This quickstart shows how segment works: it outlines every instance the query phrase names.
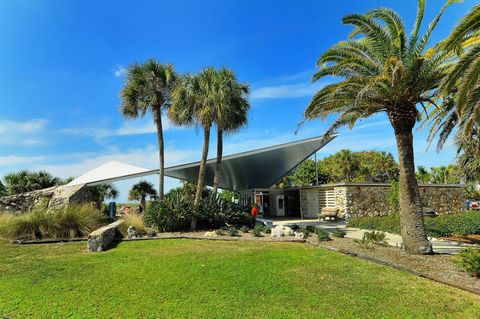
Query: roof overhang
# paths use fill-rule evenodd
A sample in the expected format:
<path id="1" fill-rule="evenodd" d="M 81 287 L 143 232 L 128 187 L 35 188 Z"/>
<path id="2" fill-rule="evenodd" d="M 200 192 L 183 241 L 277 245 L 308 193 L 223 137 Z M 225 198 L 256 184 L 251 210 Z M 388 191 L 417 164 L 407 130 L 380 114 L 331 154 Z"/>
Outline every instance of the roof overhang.
<path id="1" fill-rule="evenodd" d="M 287 174 L 320 149 L 336 138 L 338 134 L 331 134 L 273 146 L 222 157 L 218 188 L 238 191 L 255 188 L 268 188 Z M 117 162 L 108 162 L 78 177 L 68 184 L 68 186 L 83 184 L 88 186 L 151 175 L 158 174 L 158 169 L 151 170 Z M 195 162 L 166 168 L 164 175 L 186 181 L 197 182 L 200 162 Z M 216 158 L 207 160 L 205 176 L 205 184 L 212 187 L 214 177 Z"/>
<path id="2" fill-rule="evenodd" d="M 221 167 L 218 186 L 223 189 L 236 190 L 236 191 L 257 188 L 268 188 L 287 174 L 308 158 L 335 138 L 338 134 L 333 134 L 328 136 L 322 136 L 303 140 L 245 152 L 223 157 L 221 163 Z M 179 179 L 192 182 L 196 182 L 198 177 L 200 162 L 192 163 L 170 167 L 165 169 L 165 175 Z M 207 160 L 205 176 L 205 185 L 212 186 L 215 173 L 216 158 Z"/>

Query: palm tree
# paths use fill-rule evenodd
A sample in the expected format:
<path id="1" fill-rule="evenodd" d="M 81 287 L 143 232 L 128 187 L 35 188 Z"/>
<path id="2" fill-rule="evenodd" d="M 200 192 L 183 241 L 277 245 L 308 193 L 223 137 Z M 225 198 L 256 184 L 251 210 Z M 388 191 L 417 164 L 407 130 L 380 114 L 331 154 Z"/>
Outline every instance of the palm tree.
<path id="1" fill-rule="evenodd" d="M 426 184 L 430 182 L 432 177 L 429 171 L 423 166 L 418 166 L 417 168 L 416 177 L 419 182 Z"/>
<path id="2" fill-rule="evenodd" d="M 152 183 L 145 181 L 141 181 L 132 186 L 131 190 L 129 192 L 129 200 L 139 200 L 140 202 L 140 206 L 143 212 L 147 211 L 146 210 L 146 197 L 149 196 L 157 196 L 157 193 Z"/>
<path id="3" fill-rule="evenodd" d="M 430 143 L 438 136 L 437 151 L 440 151 L 455 127 L 459 127 L 457 141 L 467 142 L 474 131 L 474 126 L 478 126 L 480 111 L 480 4 L 476 4 L 466 16 L 462 18 L 446 40 L 442 41 L 432 50 L 443 51 L 450 56 L 449 67 L 451 72 L 442 80 L 441 89 L 445 97 L 440 106 L 431 105 L 432 110 L 423 123 L 431 126 L 429 138 Z M 457 143 L 461 149 L 463 146 Z"/>
<path id="4" fill-rule="evenodd" d="M 473 126 L 479 122 L 478 118 L 480 114 L 480 4 L 477 4 L 465 17 L 464 16 L 443 44 L 444 47 L 447 51 L 460 52 L 459 57 L 457 62 L 453 64 L 450 74 L 444 80 L 442 84 L 442 90 L 447 94 L 452 94 L 458 116 L 463 130 L 462 134 L 468 135 L 472 133 Z"/>
<path id="5" fill-rule="evenodd" d="M 162 64 L 154 59 L 149 59 L 146 63 L 142 64 L 134 63 L 128 67 L 126 82 L 120 93 L 122 103 L 120 109 L 121 114 L 128 118 L 136 118 L 145 116 L 146 112 L 151 112 L 156 126 L 159 151 L 159 199 L 163 200 L 164 190 L 164 142 L 162 122 L 162 109 L 167 108 L 171 102 L 171 94 L 177 82 L 178 77 L 172 65 L 168 64 Z"/>
<path id="6" fill-rule="evenodd" d="M 230 133 L 240 128 L 245 125 L 247 121 L 247 117 L 250 106 L 247 96 L 249 92 L 249 88 L 248 84 L 242 83 L 238 83 L 235 75 L 231 70 L 224 68 L 219 71 L 221 91 L 219 93 L 223 101 L 216 104 L 217 145 L 217 154 L 214 179 L 213 184 L 213 193 L 216 194 L 220 177 L 222 156 L 223 154 L 223 133 Z"/>
<path id="7" fill-rule="evenodd" d="M 119 193 L 118 189 L 112 184 L 110 183 L 102 183 L 104 184 L 100 184 L 92 186 L 88 186 L 88 188 L 92 195 L 96 203 L 98 208 L 100 208 L 103 201 L 107 199 L 116 199 Z"/>
<path id="8" fill-rule="evenodd" d="M 216 106 L 224 100 L 220 84 L 220 73 L 210 66 L 197 74 L 191 75 L 187 75 L 182 82 L 174 91 L 172 97 L 172 104 L 168 111 L 169 119 L 176 125 L 197 125 L 202 127 L 204 132 L 204 138 L 202 154 L 199 170 L 194 206 L 195 214 L 199 211 L 204 186 L 206 163 L 210 139 L 210 130 L 216 119 Z M 196 229 L 196 218 L 192 218 L 191 229 Z"/>
<path id="9" fill-rule="evenodd" d="M 357 120 L 368 117 L 380 112 L 386 113 L 394 130 L 398 150 L 400 174 L 399 181 L 400 210 L 404 251 L 410 254 L 432 254 L 432 247 L 426 236 L 418 186 L 415 173 L 412 130 L 420 114 L 416 104 L 435 103 L 440 97 L 437 93 L 441 80 L 448 73 L 444 62 L 447 57 L 442 51 L 425 52 L 431 35 L 443 13 L 452 1 L 447 2 L 429 25 L 425 33 L 420 36 L 420 30 L 425 10 L 425 0 L 419 0 L 417 15 L 413 29 L 409 36 L 398 13 L 386 8 L 375 9 L 365 14 L 354 14 L 343 17 L 343 22 L 355 26 L 350 39 L 336 44 L 326 51 L 318 60 L 319 69 L 312 78 L 314 82 L 326 76 L 335 76 L 343 79 L 339 82 L 328 85 L 319 90 L 305 110 L 306 119 L 324 118 L 331 114 L 339 114 L 338 118 L 332 125 L 328 133 L 346 124 L 353 126 Z"/>

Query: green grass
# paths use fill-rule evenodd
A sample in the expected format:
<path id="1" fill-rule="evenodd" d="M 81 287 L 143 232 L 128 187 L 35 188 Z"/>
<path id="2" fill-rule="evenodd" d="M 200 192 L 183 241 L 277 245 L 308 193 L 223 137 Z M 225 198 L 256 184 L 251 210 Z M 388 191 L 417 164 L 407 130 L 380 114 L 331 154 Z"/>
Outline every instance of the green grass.
<path id="1" fill-rule="evenodd" d="M 306 245 L 290 243 L 233 242 L 181 240 L 122 242 L 114 249 L 101 253 L 89 253 L 85 251 L 85 243 L 73 243 L 19 246 L 0 242 L 0 314 L 13 318 L 394 318 L 477 318 L 480 313 L 480 297 L 389 268 Z"/>

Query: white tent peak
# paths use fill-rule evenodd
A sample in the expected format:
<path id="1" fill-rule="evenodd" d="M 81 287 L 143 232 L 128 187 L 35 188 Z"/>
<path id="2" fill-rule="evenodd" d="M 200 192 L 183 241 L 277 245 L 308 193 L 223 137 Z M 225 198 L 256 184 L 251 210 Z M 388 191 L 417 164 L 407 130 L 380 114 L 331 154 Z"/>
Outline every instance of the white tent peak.
<path id="1" fill-rule="evenodd" d="M 147 169 L 124 163 L 116 161 L 111 161 L 97 167 L 94 169 L 87 172 L 76 178 L 65 186 L 84 185 L 93 185 L 100 184 L 104 182 L 115 181 L 152 174 L 152 170 Z"/>

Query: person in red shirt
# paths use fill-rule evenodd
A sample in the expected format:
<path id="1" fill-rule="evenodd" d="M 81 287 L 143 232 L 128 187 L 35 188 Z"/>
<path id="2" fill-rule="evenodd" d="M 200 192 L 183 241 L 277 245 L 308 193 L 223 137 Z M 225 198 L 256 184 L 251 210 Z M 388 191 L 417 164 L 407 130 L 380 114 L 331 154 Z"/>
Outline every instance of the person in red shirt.
<path id="1" fill-rule="evenodd" d="M 257 217 L 258 213 L 259 215 L 259 210 L 257 206 L 258 205 L 254 205 L 251 211 L 251 213 L 253 217 Z"/>

